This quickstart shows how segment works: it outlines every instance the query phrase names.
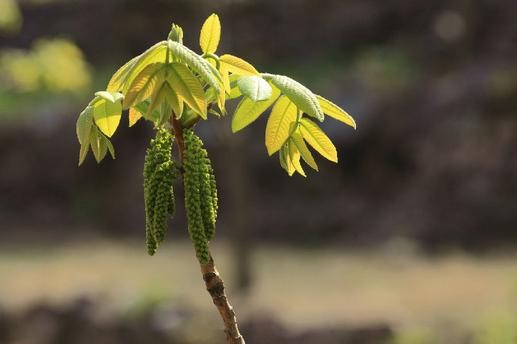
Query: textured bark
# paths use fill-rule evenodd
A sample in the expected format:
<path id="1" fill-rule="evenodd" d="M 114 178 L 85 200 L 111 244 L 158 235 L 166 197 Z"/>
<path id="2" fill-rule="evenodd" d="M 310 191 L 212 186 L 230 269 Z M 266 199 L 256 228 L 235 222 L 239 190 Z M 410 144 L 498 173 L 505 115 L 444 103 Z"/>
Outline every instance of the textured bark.
<path id="1" fill-rule="evenodd" d="M 227 340 L 227 343 L 232 344 L 245 344 L 244 338 L 242 336 L 239 331 L 237 320 L 233 308 L 229 302 L 225 290 L 224 283 L 216 268 L 212 256 L 208 264 L 201 265 L 201 269 L 207 290 L 211 296 L 214 304 L 215 304 L 219 312 L 224 323 Z"/>
<path id="2" fill-rule="evenodd" d="M 224 324 L 227 341 L 228 344 L 245 344 L 244 339 L 240 333 L 238 327 L 237 319 L 233 308 L 229 302 L 225 290 L 224 283 L 220 275 L 215 266 L 212 256 L 207 264 L 201 264 L 201 269 L 207 290 L 211 296 L 214 304 L 215 304 L 220 314 Z M 171 119 L 171 124 L 178 144 L 180 161 L 183 159 L 184 143 L 181 125 L 172 114 Z"/>

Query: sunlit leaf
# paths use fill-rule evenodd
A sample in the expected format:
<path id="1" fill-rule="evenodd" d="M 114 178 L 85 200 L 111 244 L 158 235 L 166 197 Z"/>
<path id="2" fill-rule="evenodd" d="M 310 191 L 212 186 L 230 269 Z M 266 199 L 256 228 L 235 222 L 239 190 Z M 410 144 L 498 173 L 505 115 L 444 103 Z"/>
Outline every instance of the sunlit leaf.
<path id="1" fill-rule="evenodd" d="M 296 170 L 291 160 L 289 153 L 289 148 L 287 143 L 285 143 L 281 148 L 279 154 L 280 163 L 282 167 L 287 172 L 289 176 L 292 176 Z"/>
<path id="2" fill-rule="evenodd" d="M 251 98 L 244 97 L 239 104 L 232 119 L 231 128 L 234 133 L 244 128 L 253 122 L 264 112 L 276 101 L 280 94 L 280 90 L 273 88 L 271 97 L 266 100 L 255 102 L 250 99 Z"/>
<path id="3" fill-rule="evenodd" d="M 307 88 L 298 82 L 288 77 L 281 75 L 264 74 L 265 78 L 270 80 L 276 86 L 301 110 L 305 113 L 316 118 L 320 121 L 323 121 L 324 116 L 319 103 L 315 95 Z"/>
<path id="4" fill-rule="evenodd" d="M 165 99 L 171 107 L 176 116 L 177 117 L 182 116 L 181 115 L 183 111 L 183 100 L 179 98 L 179 97 L 175 91 L 170 87 L 168 83 L 165 83 L 162 87 L 164 88 L 163 92 L 165 93 Z"/>
<path id="5" fill-rule="evenodd" d="M 305 177 L 306 177 L 305 171 L 303 169 L 300 162 L 301 156 L 300 152 L 297 147 L 292 140 L 288 141 L 289 152 L 289 156 L 292 164 L 296 171 L 301 175 Z"/>
<path id="6" fill-rule="evenodd" d="M 244 76 L 249 75 L 259 75 L 259 73 L 251 64 L 240 58 L 229 54 L 225 54 L 220 57 L 220 63 L 231 73 Z"/>
<path id="7" fill-rule="evenodd" d="M 98 100 L 94 102 L 93 107 L 93 117 L 95 122 L 98 127 L 103 133 L 109 137 L 113 135 L 117 128 L 120 122 L 122 111 L 122 106 L 120 101 L 113 103 L 102 98 L 98 98 Z"/>
<path id="8" fill-rule="evenodd" d="M 180 61 L 186 64 L 195 72 L 206 82 L 212 87 L 219 91 L 221 87 L 222 80 L 221 76 L 217 70 L 213 68 L 207 61 L 185 46 L 177 42 L 169 40 L 168 45 L 172 55 Z"/>
<path id="9" fill-rule="evenodd" d="M 77 120 L 76 125 L 76 132 L 78 140 L 81 145 L 88 142 L 91 129 L 93 122 L 93 109 L 91 106 L 87 106 L 80 114 Z"/>
<path id="10" fill-rule="evenodd" d="M 124 64 L 123 66 L 119 68 L 111 78 L 107 86 L 107 91 L 118 91 L 123 89 L 123 84 L 125 79 L 126 79 L 129 72 L 134 65 L 138 60 L 141 56 L 137 56 L 132 59 Z"/>
<path id="11" fill-rule="evenodd" d="M 237 81 L 237 85 L 240 90 L 242 94 L 248 97 L 255 102 L 265 100 L 271 97 L 272 89 L 268 82 L 263 79 L 259 76 L 243 76 Z"/>
<path id="12" fill-rule="evenodd" d="M 200 46 L 202 51 L 207 54 L 211 54 L 215 53 L 219 44 L 221 32 L 221 26 L 219 18 L 216 14 L 211 14 L 205 21 L 202 27 L 200 35 Z"/>
<path id="13" fill-rule="evenodd" d="M 297 129 L 296 131 L 291 134 L 291 139 L 294 144 L 295 144 L 299 151 L 303 160 L 312 168 L 317 171 L 318 171 L 318 167 L 315 161 L 302 136 Z"/>
<path id="14" fill-rule="evenodd" d="M 163 78 L 163 69 L 164 63 L 153 63 L 146 66 L 134 79 L 129 87 L 123 102 L 123 107 L 128 108 L 148 98 L 154 91 L 155 87 L 159 87 L 165 80 Z"/>
<path id="15" fill-rule="evenodd" d="M 105 156 L 107 152 L 107 147 L 106 143 L 103 139 L 102 137 L 95 128 L 95 130 L 90 131 L 90 143 L 92 150 L 92 151 L 97 162 L 98 163 L 100 163 Z"/>
<path id="16" fill-rule="evenodd" d="M 170 66 L 168 80 L 169 83 L 180 98 L 184 100 L 188 105 L 204 119 L 207 119 L 207 105 L 204 96 L 204 92 L 202 86 L 199 81 L 188 68 L 181 64 L 177 63 L 172 63 Z"/>
<path id="17" fill-rule="evenodd" d="M 142 113 L 134 107 L 131 107 L 129 110 L 129 127 L 131 127 L 142 117 Z"/>
<path id="18" fill-rule="evenodd" d="M 106 100 L 114 103 L 115 102 L 122 100 L 124 97 L 121 93 L 117 92 L 105 91 L 99 91 L 95 93 L 95 96 L 98 96 Z"/>
<path id="19" fill-rule="evenodd" d="M 333 162 L 337 162 L 337 152 L 335 147 L 331 141 L 323 131 L 315 123 L 305 117 L 300 120 L 300 131 L 304 139 L 319 153 L 324 157 Z"/>
<path id="20" fill-rule="evenodd" d="M 291 124 L 297 120 L 298 111 L 295 104 L 286 96 L 281 96 L 277 101 L 273 107 L 266 126 L 265 137 L 265 144 L 269 155 L 271 155 L 279 150 L 285 142 L 289 136 Z"/>
<path id="21" fill-rule="evenodd" d="M 322 110 L 325 114 L 342 122 L 356 129 L 356 125 L 355 121 L 352 116 L 351 116 L 345 111 L 335 104 L 321 96 L 317 95 L 317 99 L 320 105 Z"/>
<path id="22" fill-rule="evenodd" d="M 89 150 L 90 144 L 89 137 L 88 135 L 88 139 L 81 144 L 79 155 L 79 160 L 78 164 L 80 167 L 84 161 L 86 157 Z"/>

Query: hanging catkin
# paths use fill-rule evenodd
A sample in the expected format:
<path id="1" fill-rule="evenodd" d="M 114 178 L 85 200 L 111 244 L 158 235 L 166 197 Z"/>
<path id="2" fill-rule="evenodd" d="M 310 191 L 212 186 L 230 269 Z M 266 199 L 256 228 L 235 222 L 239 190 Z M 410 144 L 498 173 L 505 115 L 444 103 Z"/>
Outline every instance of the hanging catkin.
<path id="1" fill-rule="evenodd" d="M 204 170 L 202 146 L 199 139 L 190 128 L 183 131 L 183 136 L 185 147 L 183 158 L 184 175 L 183 175 L 185 194 L 185 205 L 188 223 L 188 230 L 195 249 L 197 257 L 201 264 L 206 264 L 210 260 L 208 245 L 208 239 L 205 231 L 201 205 L 201 177 Z"/>
<path id="2" fill-rule="evenodd" d="M 174 194 L 172 186 L 175 178 L 175 168 L 174 163 L 171 157 L 172 151 L 173 137 L 170 132 L 164 129 L 159 129 L 156 134 L 155 138 L 151 140 L 145 159 L 143 175 L 144 175 L 144 195 L 146 218 L 146 237 L 148 253 L 153 256 L 158 246 L 164 240 L 167 227 L 167 219 L 169 214 L 173 216 L 175 205 Z"/>

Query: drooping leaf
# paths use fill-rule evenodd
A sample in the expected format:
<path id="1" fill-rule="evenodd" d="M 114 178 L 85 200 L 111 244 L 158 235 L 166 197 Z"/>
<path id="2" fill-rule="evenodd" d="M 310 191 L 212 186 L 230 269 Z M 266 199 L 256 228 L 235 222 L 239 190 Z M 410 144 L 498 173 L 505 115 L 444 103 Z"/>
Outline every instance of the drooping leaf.
<path id="1" fill-rule="evenodd" d="M 297 147 L 292 140 L 288 140 L 289 146 L 289 156 L 292 164 L 296 171 L 301 175 L 305 177 L 306 177 L 305 171 L 303 169 L 300 162 L 301 155 L 300 152 Z"/>
<path id="2" fill-rule="evenodd" d="M 98 96 L 107 100 L 113 103 L 123 99 L 124 97 L 121 93 L 117 92 L 105 91 L 99 91 L 95 93 L 95 96 Z"/>
<path id="3" fill-rule="evenodd" d="M 86 157 L 89 150 L 90 144 L 89 137 L 88 135 L 88 139 L 81 144 L 79 155 L 79 159 L 78 166 L 82 165 Z"/>
<path id="4" fill-rule="evenodd" d="M 140 55 L 133 58 L 127 62 L 115 72 L 115 73 L 111 78 L 107 86 L 107 91 L 118 91 L 123 89 L 123 84 L 128 74 L 131 69 L 141 56 L 142 55 Z"/>
<path id="5" fill-rule="evenodd" d="M 356 129 L 356 125 L 355 121 L 352 116 L 351 116 L 345 111 L 335 104 L 321 96 L 317 95 L 317 99 L 323 112 L 327 115 L 340 121 Z"/>
<path id="6" fill-rule="evenodd" d="M 243 76 L 237 80 L 237 85 L 242 94 L 248 97 L 255 102 L 265 100 L 271 97 L 272 89 L 268 82 L 259 76 Z"/>
<path id="7" fill-rule="evenodd" d="M 101 138 L 103 137 L 99 135 L 98 130 L 95 129 L 91 131 L 90 136 L 90 143 L 92 150 L 92 151 L 97 162 L 98 163 L 100 163 L 105 156 L 107 152 L 107 147 L 106 142 Z"/>
<path id="8" fill-rule="evenodd" d="M 181 116 L 181 115 L 183 111 L 183 100 L 179 98 L 179 97 L 175 91 L 170 87 L 169 83 L 165 83 L 163 86 L 164 90 L 163 91 L 165 94 L 165 99 L 172 109 L 176 116 L 177 117 Z"/>
<path id="9" fill-rule="evenodd" d="M 129 110 L 129 127 L 131 127 L 142 117 L 142 113 L 136 108 L 135 107 L 131 107 Z"/>
<path id="10" fill-rule="evenodd" d="M 324 132 L 312 121 L 306 118 L 302 118 L 300 121 L 300 131 L 304 139 L 319 153 L 324 157 L 333 162 L 338 162 L 337 153 L 336 149 L 334 145 Z"/>
<path id="11" fill-rule="evenodd" d="M 88 142 L 91 129 L 93 122 L 93 108 L 88 105 L 80 114 L 77 120 L 76 125 L 76 132 L 78 140 L 81 145 Z"/>
<path id="12" fill-rule="evenodd" d="M 112 92 L 118 91 L 125 95 L 134 79 L 146 66 L 152 63 L 165 61 L 167 52 L 167 41 L 161 41 L 152 46 L 143 53 L 130 60 L 117 71 L 112 77 L 107 87 L 107 91 Z"/>
<path id="13" fill-rule="evenodd" d="M 302 136 L 299 131 L 299 129 L 296 130 L 296 131 L 291 134 L 291 138 L 290 138 L 296 146 L 301 155 L 302 159 L 312 168 L 318 172 L 318 168 L 316 163 Z"/>
<path id="14" fill-rule="evenodd" d="M 184 100 L 188 105 L 204 119 L 207 119 L 207 105 L 204 96 L 204 92 L 202 86 L 199 81 L 186 66 L 179 63 L 172 63 L 168 72 L 168 81 L 169 83 L 180 98 Z"/>
<path id="15" fill-rule="evenodd" d="M 220 63 L 225 66 L 226 69 L 231 73 L 244 76 L 249 75 L 259 75 L 259 73 L 251 64 L 240 58 L 229 54 L 225 54 L 219 57 Z"/>
<path id="16" fill-rule="evenodd" d="M 153 93 L 151 101 L 149 107 L 147 108 L 146 117 L 150 116 L 152 112 L 161 107 L 162 103 L 166 101 L 166 92 L 165 87 L 166 83 L 164 83 L 161 87 L 157 88 L 155 92 Z"/>
<path id="17" fill-rule="evenodd" d="M 282 95 L 274 105 L 266 125 L 265 138 L 265 142 L 268 153 L 270 156 L 279 150 L 288 138 L 290 133 L 291 124 L 297 120 L 298 111 L 295 104 L 286 96 Z"/>
<path id="18" fill-rule="evenodd" d="M 159 87 L 161 83 L 165 81 L 161 73 L 165 64 L 160 62 L 147 65 L 133 80 L 127 92 L 123 102 L 123 107 L 128 108 L 148 98 L 154 91 L 155 87 Z"/>
<path id="19" fill-rule="evenodd" d="M 95 122 L 97 126 L 103 133 L 109 137 L 113 135 L 117 128 L 119 124 L 121 118 L 122 110 L 122 106 L 120 101 L 113 103 L 103 98 L 97 97 L 97 100 L 93 102 L 93 117 Z"/>
<path id="20" fill-rule="evenodd" d="M 222 80 L 221 76 L 218 71 L 211 66 L 207 61 L 185 46 L 177 42 L 169 40 L 168 43 L 169 48 L 173 56 L 177 58 L 181 62 L 186 64 L 194 71 L 206 82 L 212 87 L 219 91 L 221 87 Z"/>
<path id="21" fill-rule="evenodd" d="M 114 158 L 115 160 L 115 150 L 111 142 L 108 138 L 103 135 L 102 134 L 102 139 L 108 150 L 113 160 Z"/>
<path id="22" fill-rule="evenodd" d="M 280 164 L 288 174 L 290 176 L 294 175 L 295 170 L 294 166 L 291 160 L 289 153 L 289 148 L 287 143 L 286 143 L 282 145 L 282 146 L 279 153 Z"/>
<path id="23" fill-rule="evenodd" d="M 200 35 L 200 46 L 202 51 L 207 54 L 211 54 L 215 53 L 219 44 L 221 32 L 221 26 L 219 18 L 216 14 L 211 14 L 205 21 L 202 27 Z"/>
<path id="24" fill-rule="evenodd" d="M 244 128 L 253 122 L 275 102 L 278 98 L 280 94 L 280 90 L 273 88 L 271 97 L 266 100 L 255 102 L 248 97 L 244 97 L 239 104 L 232 119 L 231 128 L 234 133 Z"/>
<path id="25" fill-rule="evenodd" d="M 276 86 L 301 110 L 311 116 L 314 117 L 320 121 L 323 121 L 324 115 L 319 103 L 315 95 L 310 90 L 300 83 L 288 77 L 281 75 L 263 74 L 264 78 L 269 79 Z"/>

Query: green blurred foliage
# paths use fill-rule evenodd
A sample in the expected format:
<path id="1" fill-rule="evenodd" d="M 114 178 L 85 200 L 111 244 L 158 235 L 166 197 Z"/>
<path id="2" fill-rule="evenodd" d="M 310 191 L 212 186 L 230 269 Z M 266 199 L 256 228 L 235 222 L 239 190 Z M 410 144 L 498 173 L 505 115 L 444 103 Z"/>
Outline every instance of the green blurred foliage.
<path id="1" fill-rule="evenodd" d="M 11 33 L 15 33 L 19 31 L 22 25 L 23 19 L 20 12 L 17 2 L 14 0 L 0 0 L 0 31 L 5 32 Z"/>
<path id="2" fill-rule="evenodd" d="M 517 343 L 517 314 L 503 313 L 493 316 L 482 322 L 474 332 L 473 339 L 473 344 L 513 344 Z"/>
<path id="3" fill-rule="evenodd" d="M 54 93 L 70 92 L 77 94 L 81 94 L 90 87 L 92 80 L 89 66 L 85 60 L 82 52 L 74 43 L 66 39 L 40 39 L 34 43 L 33 48 L 28 51 L 17 49 L 6 49 L 0 53 L 0 67 L 2 91 L 28 92 L 47 91 Z"/>

